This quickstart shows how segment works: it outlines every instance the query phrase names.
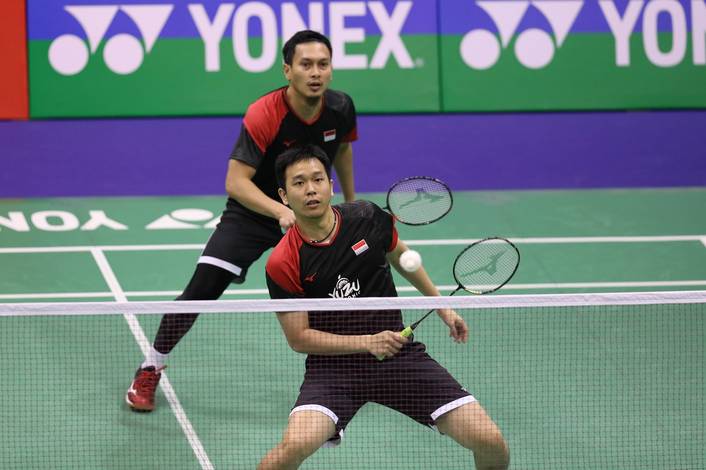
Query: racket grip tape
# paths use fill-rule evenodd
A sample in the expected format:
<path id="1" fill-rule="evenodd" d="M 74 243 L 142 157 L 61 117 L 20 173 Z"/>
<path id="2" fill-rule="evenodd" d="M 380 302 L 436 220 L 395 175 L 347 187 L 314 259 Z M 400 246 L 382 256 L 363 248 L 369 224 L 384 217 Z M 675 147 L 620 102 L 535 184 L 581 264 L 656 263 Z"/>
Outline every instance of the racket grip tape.
<path id="1" fill-rule="evenodd" d="M 403 330 L 399 333 L 404 337 L 409 338 L 413 333 L 413 329 L 409 326 Z M 380 361 L 384 360 L 385 359 L 385 355 L 379 355 L 375 357 Z"/>

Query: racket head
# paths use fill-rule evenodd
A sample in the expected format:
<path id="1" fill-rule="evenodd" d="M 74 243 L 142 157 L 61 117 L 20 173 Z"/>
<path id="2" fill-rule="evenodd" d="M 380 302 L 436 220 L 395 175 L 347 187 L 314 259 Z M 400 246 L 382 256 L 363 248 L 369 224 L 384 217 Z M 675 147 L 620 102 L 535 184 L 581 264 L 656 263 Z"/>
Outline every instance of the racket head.
<path id="1" fill-rule="evenodd" d="M 454 279 L 460 287 L 472 294 L 486 294 L 496 291 L 509 282 L 519 267 L 520 253 L 516 246 L 508 240 L 500 237 L 489 237 L 473 243 L 465 248 L 457 257 L 454 263 L 453 270 Z"/>
<path id="2" fill-rule="evenodd" d="M 449 213 L 453 205 L 453 198 L 451 190 L 445 183 L 435 178 L 424 176 L 415 176 L 402 179 L 391 186 L 387 192 L 386 207 L 399 222 L 408 225 L 427 225 L 439 220 Z"/>

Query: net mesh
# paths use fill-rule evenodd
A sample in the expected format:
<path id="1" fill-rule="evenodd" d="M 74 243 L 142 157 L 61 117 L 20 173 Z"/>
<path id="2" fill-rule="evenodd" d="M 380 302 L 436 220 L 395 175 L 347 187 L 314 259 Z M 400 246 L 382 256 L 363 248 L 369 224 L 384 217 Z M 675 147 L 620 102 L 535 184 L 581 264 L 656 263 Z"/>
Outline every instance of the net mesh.
<path id="1" fill-rule="evenodd" d="M 415 331 L 416 340 L 425 343 L 429 354 L 475 396 L 502 431 L 511 451 L 512 468 L 523 469 L 704 469 L 706 361 L 706 292 L 669 293 L 369 299 L 298 301 L 142 302 L 120 303 L 0 304 L 0 354 L 3 430 L 0 468 L 74 469 L 119 468 L 253 468 L 280 439 L 304 376 L 304 356 L 289 348 L 273 311 L 306 310 L 376 310 L 400 308 L 408 324 L 434 306 L 455 308 L 471 327 L 468 344 L 454 344 L 441 320 L 430 318 Z M 320 449 L 300 467 L 314 469 L 375 469 L 405 466 L 433 469 L 473 468 L 471 453 L 447 437 L 377 403 L 363 405 L 347 427 L 340 447 Z M 163 312 L 189 310 L 225 313 L 203 315 L 171 355 L 157 394 L 157 410 L 146 415 L 129 411 L 122 398 Z"/>
<path id="2" fill-rule="evenodd" d="M 411 225 L 424 225 L 440 219 L 450 211 L 453 201 L 451 193 L 446 185 L 440 181 L 431 178 L 421 177 L 416 177 L 399 181 L 389 190 L 387 198 L 387 206 L 400 222 Z"/>

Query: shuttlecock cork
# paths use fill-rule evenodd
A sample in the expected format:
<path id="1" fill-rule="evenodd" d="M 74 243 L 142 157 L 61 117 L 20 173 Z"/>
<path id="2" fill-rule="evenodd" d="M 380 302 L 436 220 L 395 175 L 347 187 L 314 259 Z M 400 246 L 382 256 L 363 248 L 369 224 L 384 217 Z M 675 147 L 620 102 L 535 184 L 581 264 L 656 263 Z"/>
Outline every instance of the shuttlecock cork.
<path id="1" fill-rule="evenodd" d="M 418 270 L 421 266 L 422 262 L 421 255 L 417 251 L 413 250 L 407 250 L 401 254 L 400 259 L 400 265 L 405 271 L 410 272 L 414 272 Z"/>

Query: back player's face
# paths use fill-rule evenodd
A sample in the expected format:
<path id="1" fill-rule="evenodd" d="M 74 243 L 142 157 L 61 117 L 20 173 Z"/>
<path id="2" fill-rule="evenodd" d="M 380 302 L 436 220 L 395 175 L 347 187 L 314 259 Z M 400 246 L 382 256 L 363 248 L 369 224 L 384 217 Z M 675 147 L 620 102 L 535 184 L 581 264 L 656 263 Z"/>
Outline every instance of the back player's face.
<path id="1" fill-rule="evenodd" d="M 317 158 L 308 158 L 297 162 L 286 168 L 285 176 L 286 193 L 280 189 L 280 195 L 284 202 L 289 205 L 297 218 L 318 219 L 327 213 L 332 195 L 332 183 L 322 163 Z"/>
<path id="2" fill-rule="evenodd" d="M 319 100 L 328 87 L 332 78 L 331 57 L 328 48 L 322 43 L 316 42 L 299 43 L 295 48 L 294 54 L 291 65 L 285 64 L 284 69 L 286 77 L 295 93 L 306 100 Z"/>

